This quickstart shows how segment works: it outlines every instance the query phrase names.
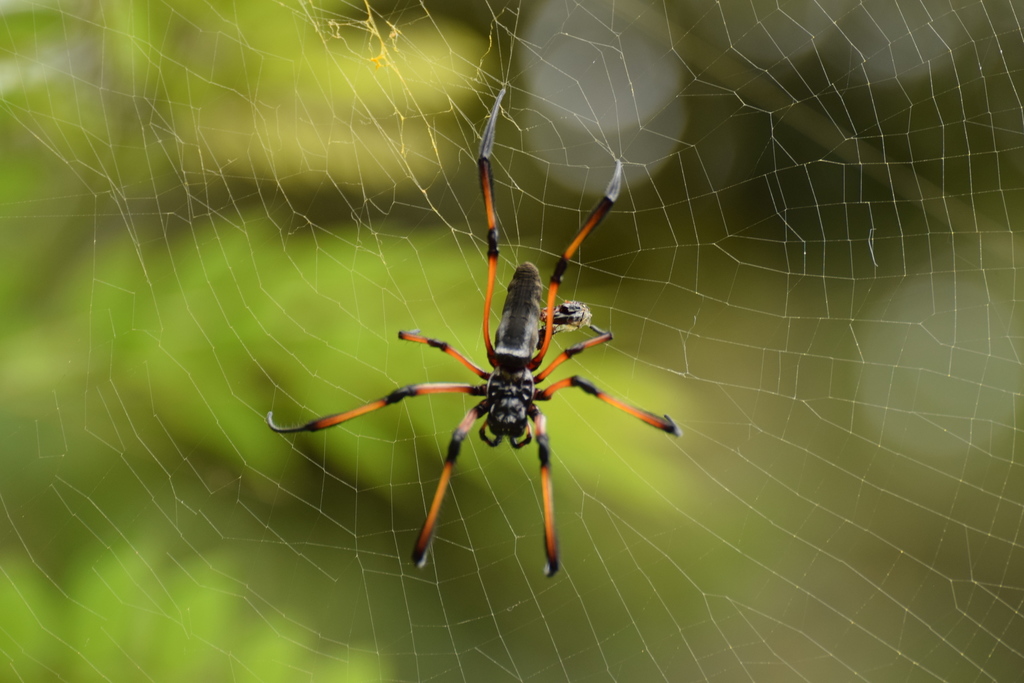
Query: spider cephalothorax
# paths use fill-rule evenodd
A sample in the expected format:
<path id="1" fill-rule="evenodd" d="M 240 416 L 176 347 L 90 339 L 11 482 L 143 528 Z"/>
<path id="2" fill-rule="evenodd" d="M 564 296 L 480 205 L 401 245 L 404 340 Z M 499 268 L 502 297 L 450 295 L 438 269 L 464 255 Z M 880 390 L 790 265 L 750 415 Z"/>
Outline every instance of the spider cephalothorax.
<path id="1" fill-rule="evenodd" d="M 486 424 L 494 435 L 494 439 L 489 438 L 482 427 L 480 432 L 482 439 L 492 446 L 497 446 L 506 435 L 514 447 L 520 447 L 530 442 L 528 415 L 530 405 L 534 399 L 535 383 L 532 374 L 528 369 L 508 370 L 499 367 L 494 370 L 487 383 L 486 400 L 489 407 Z M 525 434 L 524 440 L 517 440 Z"/>
<path id="2" fill-rule="evenodd" d="M 482 379 L 485 384 L 429 383 L 408 385 L 366 405 L 342 413 L 330 415 L 296 427 L 280 427 L 273 422 L 272 413 L 267 414 L 268 425 L 276 432 L 315 431 L 330 427 L 407 398 L 438 393 L 459 393 L 485 397 L 466 414 L 453 433 L 440 481 L 412 554 L 415 563 L 423 566 L 441 506 L 463 440 L 478 419 L 487 417 L 479 433 L 484 442 L 496 447 L 506 436 L 513 447 L 520 448 L 531 442 L 531 420 L 539 451 L 544 518 L 545 572 L 550 577 L 560 566 L 555 528 L 546 419 L 536 402 L 547 401 L 559 390 L 573 386 L 657 428 L 677 436 L 682 434 L 671 418 L 650 413 L 615 399 L 579 375 L 562 379 L 544 389 L 536 388 L 556 367 L 587 348 L 612 340 L 612 334 L 590 325 L 590 309 L 578 302 L 566 302 L 556 307 L 557 292 L 570 258 L 610 210 L 621 188 L 621 165 L 618 161 L 606 192 L 557 262 L 549 283 L 546 306 L 539 271 L 531 262 L 518 265 L 510 284 L 493 345 L 489 333 L 490 314 L 497 268 L 499 227 L 495 206 L 490 159 L 503 89 L 498 95 L 481 139 L 478 165 L 488 225 L 488 276 L 484 305 L 483 336 L 491 372 L 481 368 L 445 342 L 412 332 L 399 332 L 400 339 L 426 344 L 449 354 Z M 564 350 L 544 369 L 537 372 L 547 352 L 553 333 L 588 327 L 598 335 Z"/>

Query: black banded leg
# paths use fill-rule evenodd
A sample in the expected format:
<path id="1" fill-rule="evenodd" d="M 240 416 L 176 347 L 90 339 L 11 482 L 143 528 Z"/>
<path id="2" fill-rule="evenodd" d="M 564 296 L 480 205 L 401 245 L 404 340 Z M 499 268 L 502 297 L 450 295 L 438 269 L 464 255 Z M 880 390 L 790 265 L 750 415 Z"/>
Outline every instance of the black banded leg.
<path id="1" fill-rule="evenodd" d="M 659 416 L 626 403 L 602 391 L 589 381 L 579 376 L 573 376 L 554 383 L 536 395 L 534 400 L 539 401 L 549 400 L 555 392 L 568 387 L 576 387 L 621 410 L 639 419 L 652 426 L 662 430 L 675 436 L 681 436 L 682 432 L 668 415 Z"/>
<path id="2" fill-rule="evenodd" d="M 382 398 L 352 410 L 319 418 L 303 425 L 291 427 L 282 427 L 275 424 L 272 418 L 273 413 L 269 412 L 266 419 L 269 426 L 273 431 L 281 433 L 289 433 L 305 431 L 316 431 L 328 428 L 397 402 L 405 398 L 440 393 L 463 393 L 473 395 L 483 395 L 486 391 L 486 385 L 474 385 L 459 383 L 422 383 L 402 387 Z"/>
<path id="3" fill-rule="evenodd" d="M 542 362 L 548 348 L 553 331 L 553 320 L 558 289 L 570 259 L 582 243 L 600 223 L 611 209 L 618 196 L 621 189 L 622 173 L 622 162 L 617 160 L 615 170 L 604 196 L 595 207 L 583 224 L 576 236 L 563 253 L 556 265 L 550 280 L 545 317 L 545 333 L 538 352 L 529 365 L 531 371 L 535 370 Z"/>
<path id="4" fill-rule="evenodd" d="M 591 328 L 599 335 L 583 342 L 578 343 L 566 349 L 558 356 L 543 370 L 535 376 L 535 381 L 539 382 L 546 378 L 550 373 L 562 363 L 566 361 L 590 347 L 611 341 L 613 337 L 612 333 L 593 326 Z"/>
<path id="5" fill-rule="evenodd" d="M 498 95 L 490 113 L 489 119 L 481 139 L 478 162 L 478 168 L 488 227 L 488 274 L 484 306 L 483 325 L 483 333 L 488 359 L 492 367 L 497 363 L 489 331 L 489 321 L 497 268 L 498 254 L 499 224 L 494 202 L 493 177 L 489 158 L 493 148 L 497 120 L 500 109 L 500 103 L 506 91 L 503 87 Z"/>
<path id="6" fill-rule="evenodd" d="M 436 348 L 456 359 L 466 367 L 483 379 L 488 379 L 490 374 L 482 369 L 446 342 L 421 335 L 416 331 L 399 331 L 399 338 L 403 340 L 426 344 L 434 348 Z"/>
<path id="7" fill-rule="evenodd" d="M 540 464 L 544 525 L 544 544 L 547 561 L 544 570 L 546 576 L 551 577 L 558 571 L 560 565 L 559 560 L 559 550 L 554 518 L 553 489 L 550 468 L 550 453 L 549 442 L 546 427 L 546 416 L 533 405 L 530 415 L 534 422 L 536 439 L 538 445 Z"/>
<path id="8" fill-rule="evenodd" d="M 430 543 L 432 539 L 441 506 L 447 490 L 455 462 L 458 456 L 462 442 L 472 427 L 474 422 L 487 412 L 487 402 L 483 401 L 469 411 L 453 433 L 439 483 L 431 506 L 413 551 L 412 558 L 417 567 L 422 567 L 425 563 Z"/>

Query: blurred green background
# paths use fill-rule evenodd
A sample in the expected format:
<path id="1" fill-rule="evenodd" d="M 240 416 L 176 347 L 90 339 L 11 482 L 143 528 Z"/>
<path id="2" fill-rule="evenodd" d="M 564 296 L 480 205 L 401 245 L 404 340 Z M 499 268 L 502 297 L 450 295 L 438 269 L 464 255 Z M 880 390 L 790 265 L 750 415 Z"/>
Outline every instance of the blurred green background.
<path id="1" fill-rule="evenodd" d="M 0 226 L 11 242 L 0 254 L 0 463 L 0 655 L 4 680 L 530 680 L 913 681 L 1016 680 L 1024 668 L 1024 474 L 1020 454 L 1022 299 L 1020 220 L 1024 186 L 1024 41 L 1012 4 L 923 2 L 590 3 L 586 8 L 553 3 L 117 2 L 0 5 Z M 548 272 L 622 158 L 627 180 L 614 212 L 574 259 L 561 294 L 586 301 L 615 339 L 566 364 L 553 378 L 578 372 L 619 397 L 677 420 L 685 434 L 674 440 L 577 391 L 547 403 L 563 571 L 545 579 L 536 452 L 466 440 L 426 568 L 408 560 L 453 430 L 473 401 L 452 395 L 413 399 L 320 434 L 275 435 L 263 423 L 268 409 L 285 424 L 351 408 L 413 381 L 473 381 L 467 370 L 435 350 L 396 339 L 404 328 L 446 340 L 480 363 L 486 231 L 476 172 L 478 138 L 498 89 L 508 86 L 493 152 L 502 235 L 501 284 L 526 259 Z"/>

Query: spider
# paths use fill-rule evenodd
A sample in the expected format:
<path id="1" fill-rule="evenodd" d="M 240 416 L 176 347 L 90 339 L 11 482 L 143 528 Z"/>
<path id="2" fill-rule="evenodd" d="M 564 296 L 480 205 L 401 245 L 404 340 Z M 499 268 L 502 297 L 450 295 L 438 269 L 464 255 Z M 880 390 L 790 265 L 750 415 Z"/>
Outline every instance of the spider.
<path id="1" fill-rule="evenodd" d="M 478 434 L 492 448 L 507 438 L 516 450 L 529 444 L 535 435 L 539 452 L 544 524 L 545 574 L 552 577 L 559 568 L 559 552 L 554 520 L 549 441 L 546 420 L 536 403 L 550 400 L 557 391 L 574 386 L 662 431 L 678 436 L 682 433 L 669 416 L 659 416 L 620 401 L 578 375 L 562 379 L 543 389 L 536 387 L 558 366 L 588 348 L 610 341 L 613 335 L 590 324 L 590 309 L 576 301 L 555 306 L 558 289 L 571 257 L 612 208 L 621 188 L 622 164 L 618 161 L 606 192 L 559 259 L 549 280 L 546 309 L 542 298 L 543 288 L 538 268 L 529 261 L 518 266 L 512 278 L 493 345 L 489 337 L 490 314 L 498 260 L 499 223 L 494 204 L 493 179 L 490 160 L 501 101 L 506 91 L 501 89 L 492 108 L 480 142 L 478 167 L 488 226 L 488 271 L 482 327 L 487 359 L 493 370 L 484 370 L 446 342 L 420 335 L 418 330 L 399 332 L 399 339 L 425 344 L 447 353 L 483 380 L 484 384 L 452 383 L 420 383 L 401 387 L 379 399 L 346 412 L 326 416 L 297 427 L 282 427 L 274 424 L 272 412 L 267 414 L 268 427 L 279 433 L 315 431 L 331 427 L 408 398 L 441 393 L 458 393 L 485 397 L 466 414 L 453 433 L 435 495 L 411 556 L 417 566 L 423 566 L 462 442 L 478 419 L 487 417 Z M 538 371 L 555 332 L 572 330 L 587 326 L 598 335 L 565 349 L 545 369 Z"/>

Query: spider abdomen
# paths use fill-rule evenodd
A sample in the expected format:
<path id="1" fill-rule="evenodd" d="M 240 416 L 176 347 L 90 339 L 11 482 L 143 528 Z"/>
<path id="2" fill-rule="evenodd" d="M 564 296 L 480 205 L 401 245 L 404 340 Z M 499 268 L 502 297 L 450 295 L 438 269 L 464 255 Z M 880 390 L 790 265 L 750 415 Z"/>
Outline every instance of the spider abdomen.
<path id="1" fill-rule="evenodd" d="M 508 293 L 502 312 L 502 317 L 495 335 L 494 353 L 499 365 L 510 368 L 521 368 L 531 361 L 538 342 L 543 290 L 539 270 L 531 263 L 527 262 L 518 266 L 508 287 Z"/>
<path id="2" fill-rule="evenodd" d="M 533 398 L 534 390 L 534 380 L 529 370 L 524 369 L 509 372 L 499 368 L 493 374 L 487 384 L 487 401 L 489 408 L 487 424 L 493 434 L 500 439 L 503 435 L 515 440 L 526 431 L 528 424 L 528 410 Z"/>

